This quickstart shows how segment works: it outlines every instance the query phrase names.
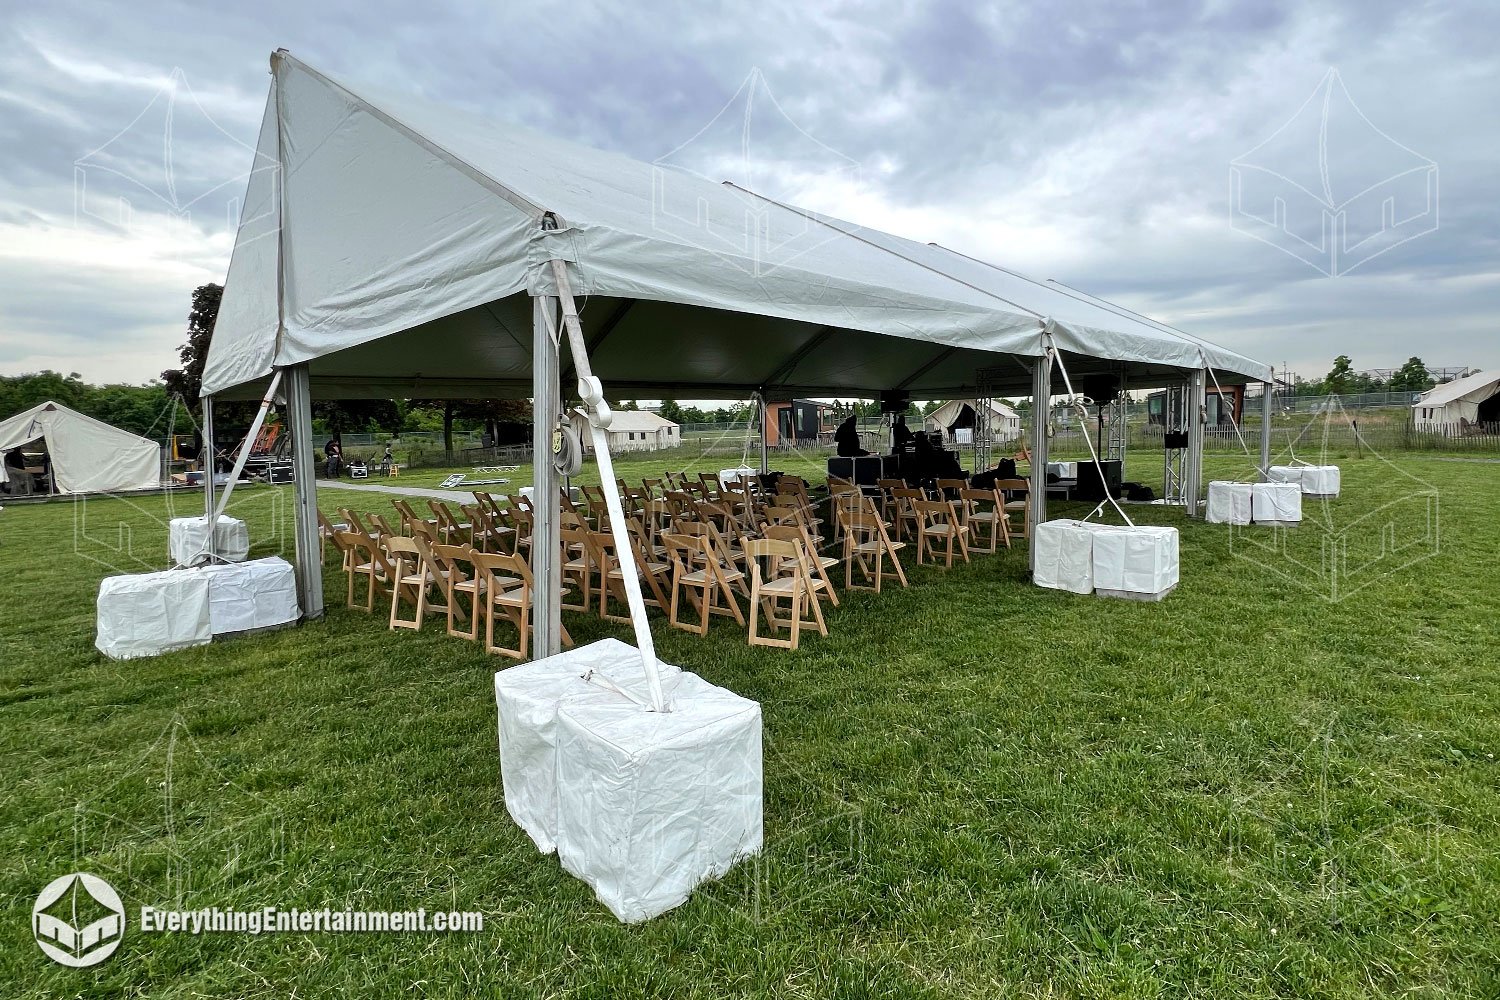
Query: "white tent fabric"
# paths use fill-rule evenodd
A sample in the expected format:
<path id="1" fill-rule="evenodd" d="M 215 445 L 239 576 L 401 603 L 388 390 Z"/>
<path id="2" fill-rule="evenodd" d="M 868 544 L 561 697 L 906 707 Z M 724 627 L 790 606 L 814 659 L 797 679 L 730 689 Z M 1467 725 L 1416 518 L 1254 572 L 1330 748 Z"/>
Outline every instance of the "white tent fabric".
<path id="1" fill-rule="evenodd" d="M 280 165 L 253 175 L 204 378 L 205 393 L 222 394 L 268 374 L 272 367 L 308 362 L 316 395 L 528 396 L 531 392 L 529 294 L 554 291 L 548 260 L 572 261 L 595 372 L 613 392 L 693 388 L 700 394 L 739 395 L 762 387 L 798 394 L 902 388 L 929 395 L 973 395 L 976 370 L 1041 353 L 1044 329 L 1064 352 L 1110 361 L 1135 384 L 1160 384 L 1200 365 L 1204 351 L 1227 380 L 1269 380 L 1269 367 L 1086 298 L 937 248 L 813 215 L 736 188 L 414 100 L 353 89 L 279 51 L 256 157 Z M 1018 391 L 1030 387 L 1025 369 L 1010 364 Z"/>
<path id="2" fill-rule="evenodd" d="M 1500 370 L 1487 370 L 1436 386 L 1422 395 L 1413 405 L 1416 429 L 1439 429 L 1446 425 L 1457 425 L 1464 421 L 1475 423 L 1481 420 L 1479 411 L 1481 404 L 1500 394 Z"/>
<path id="3" fill-rule="evenodd" d="M 161 485 L 161 447 L 154 442 L 49 401 L 0 422 L 0 454 L 43 439 L 50 457 L 55 492 L 62 494 L 126 491 L 152 489 Z M 0 482 L 8 481 L 4 463 L 0 461 Z"/>

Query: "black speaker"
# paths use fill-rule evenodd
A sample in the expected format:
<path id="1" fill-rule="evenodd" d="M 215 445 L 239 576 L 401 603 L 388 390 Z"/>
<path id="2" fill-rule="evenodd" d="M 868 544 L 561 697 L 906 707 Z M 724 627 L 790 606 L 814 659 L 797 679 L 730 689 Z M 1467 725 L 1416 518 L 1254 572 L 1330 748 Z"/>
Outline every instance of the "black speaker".
<path id="1" fill-rule="evenodd" d="M 910 404 L 910 392 L 893 390 L 881 392 L 880 401 L 881 413 L 887 413 L 900 414 L 908 411 Z"/>
<path id="2" fill-rule="evenodd" d="M 862 486 L 876 486 L 883 473 L 883 456 L 870 455 L 857 457 L 831 457 L 827 459 L 827 476 L 841 478 Z"/>
<path id="3" fill-rule="evenodd" d="M 1100 469 L 1092 462 L 1079 462 L 1077 484 L 1073 491 L 1074 499 L 1097 501 L 1106 499 L 1106 487 L 1109 495 L 1117 498 L 1121 496 L 1122 462 L 1118 460 L 1101 462 L 1104 479 L 1100 480 Z"/>
<path id="4" fill-rule="evenodd" d="M 1168 450 L 1175 449 L 1180 449 L 1188 447 L 1189 440 L 1189 436 L 1186 431 L 1176 432 L 1169 431 L 1164 434 L 1164 448 Z"/>
<path id="5" fill-rule="evenodd" d="M 1116 376 L 1108 374 L 1097 374 L 1082 377 L 1080 387 L 1083 393 L 1097 405 L 1106 405 L 1114 401 L 1120 393 L 1120 385 L 1119 380 Z"/>

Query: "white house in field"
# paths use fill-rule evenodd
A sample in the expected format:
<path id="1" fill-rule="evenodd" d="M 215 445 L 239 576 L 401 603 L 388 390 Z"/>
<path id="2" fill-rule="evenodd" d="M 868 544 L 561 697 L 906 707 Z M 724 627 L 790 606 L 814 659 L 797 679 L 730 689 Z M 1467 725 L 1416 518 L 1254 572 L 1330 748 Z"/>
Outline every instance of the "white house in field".
<path id="1" fill-rule="evenodd" d="M 945 444 L 951 446 L 970 443 L 981 403 L 974 399 L 954 399 L 944 403 L 924 418 L 924 428 L 929 431 L 942 430 Z M 1021 435 L 1021 423 L 1018 414 L 1002 401 L 992 399 L 988 401 L 991 428 L 995 441 L 1001 443 L 1014 440 Z M 971 434 L 961 435 L 962 430 L 969 430 Z"/>
<path id="2" fill-rule="evenodd" d="M 647 410 L 613 410 L 609 433 L 609 445 L 612 452 L 651 451 L 674 447 L 681 444 L 680 428 L 678 424 Z M 581 435 L 586 451 L 592 451 L 592 438 L 585 421 L 575 416 L 574 425 Z"/>
<path id="3" fill-rule="evenodd" d="M 1422 394 L 1412 406 L 1416 430 L 1440 431 L 1447 427 L 1457 430 L 1467 426 L 1500 422 L 1500 370 L 1491 369 L 1438 385 Z"/>

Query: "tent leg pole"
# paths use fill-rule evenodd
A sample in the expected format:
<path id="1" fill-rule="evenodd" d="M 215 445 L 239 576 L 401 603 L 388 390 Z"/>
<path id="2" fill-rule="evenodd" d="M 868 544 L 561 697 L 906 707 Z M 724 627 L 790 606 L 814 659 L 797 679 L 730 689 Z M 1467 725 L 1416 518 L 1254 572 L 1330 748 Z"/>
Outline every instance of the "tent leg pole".
<path id="1" fill-rule="evenodd" d="M 288 424 L 292 436 L 295 560 L 298 595 L 304 621 L 319 618 L 324 614 L 323 586 L 313 453 L 312 403 L 308 368 L 305 363 L 282 369 Z"/>
<path id="2" fill-rule="evenodd" d="M 1051 394 L 1051 355 L 1045 354 L 1037 359 L 1033 368 L 1030 485 L 1027 510 L 1028 528 L 1028 560 L 1030 569 L 1034 572 L 1036 555 L 1035 530 L 1037 525 L 1047 520 L 1046 468 L 1048 459 L 1048 422 Z"/>
<path id="3" fill-rule="evenodd" d="M 1187 515 L 1192 518 L 1198 517 L 1202 486 L 1206 401 L 1206 373 L 1200 368 L 1192 374 L 1188 385 L 1187 426 L 1189 436 L 1188 451 L 1184 465 L 1184 477 L 1183 492 Z"/>
<path id="4" fill-rule="evenodd" d="M 768 451 L 768 441 L 767 420 L 768 410 L 763 391 L 756 393 L 756 402 L 758 406 L 759 438 L 759 451 L 760 457 L 759 470 L 762 475 L 769 474 Z"/>
<path id="5" fill-rule="evenodd" d="M 202 398 L 202 418 L 201 433 L 203 440 L 199 463 L 204 475 L 205 501 L 205 518 L 212 518 L 215 509 L 214 462 L 214 443 L 213 397 L 205 394 Z M 210 546 L 212 546 L 213 533 L 209 532 Z"/>
<path id="6" fill-rule="evenodd" d="M 552 460 L 552 433 L 561 410 L 558 344 L 552 340 L 548 318 L 556 316 L 557 302 L 556 296 L 533 297 L 533 420 L 533 498 L 534 518 L 530 558 L 535 590 L 532 609 L 534 634 L 533 659 L 561 653 L 561 591 L 559 474 Z"/>
<path id="7" fill-rule="evenodd" d="M 1260 453 L 1261 481 L 1269 481 L 1269 466 L 1271 458 L 1272 425 L 1274 409 L 1274 382 L 1265 382 L 1262 400 L 1262 420 L 1260 444 Z"/>

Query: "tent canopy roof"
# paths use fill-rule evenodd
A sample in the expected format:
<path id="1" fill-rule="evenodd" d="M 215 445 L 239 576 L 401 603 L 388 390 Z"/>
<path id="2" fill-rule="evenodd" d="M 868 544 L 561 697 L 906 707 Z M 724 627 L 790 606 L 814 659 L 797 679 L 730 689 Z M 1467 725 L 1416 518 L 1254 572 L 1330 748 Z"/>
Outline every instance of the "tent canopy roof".
<path id="1" fill-rule="evenodd" d="M 1500 370 L 1490 370 L 1480 372 L 1436 386 L 1422 395 L 1413 407 L 1436 407 L 1471 397 L 1474 402 L 1481 402 L 1500 391 Z"/>
<path id="2" fill-rule="evenodd" d="M 818 215 L 669 167 L 642 163 L 445 107 L 346 85 L 279 50 L 226 287 L 204 375 L 204 393 L 249 395 L 273 367 L 308 362 L 315 394 L 327 397 L 498 397 L 531 395 L 531 295 L 555 292 L 549 260 L 568 260 L 594 368 L 612 394 L 740 396 L 761 388 L 777 395 L 869 394 L 896 388 L 927 397 L 974 395 L 979 370 L 993 391 L 1030 392 L 1029 359 L 1041 356 L 1048 333 L 1074 376 L 1111 371 L 1134 387 L 1164 384 L 1207 362 L 1228 382 L 1271 379 L 1271 368 L 1072 289 L 1039 281 L 941 249 Z"/>

